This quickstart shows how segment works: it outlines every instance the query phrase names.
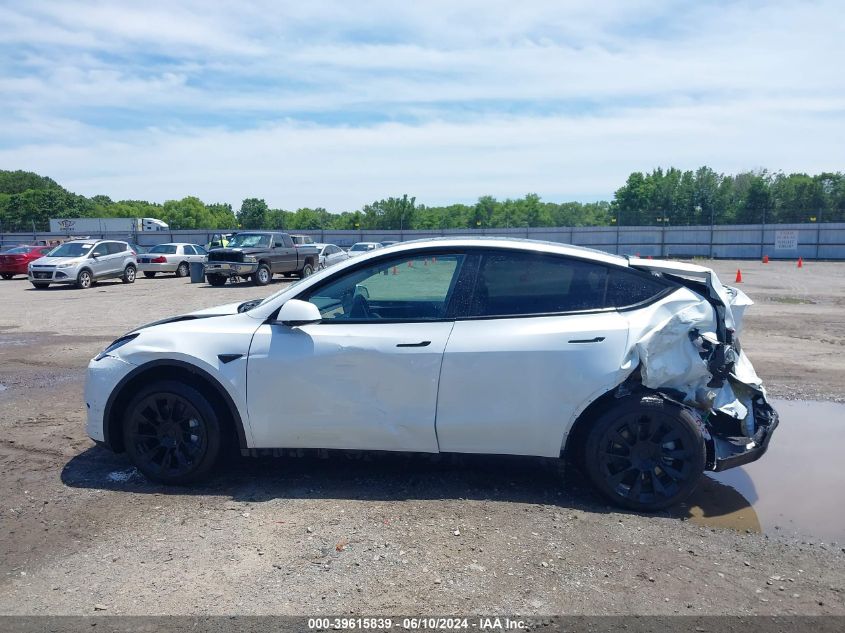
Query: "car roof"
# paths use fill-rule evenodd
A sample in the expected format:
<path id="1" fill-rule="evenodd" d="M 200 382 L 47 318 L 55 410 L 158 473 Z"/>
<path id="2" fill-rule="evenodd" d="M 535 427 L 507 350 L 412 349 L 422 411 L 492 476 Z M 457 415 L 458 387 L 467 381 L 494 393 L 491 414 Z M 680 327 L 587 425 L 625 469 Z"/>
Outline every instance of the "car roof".
<path id="1" fill-rule="evenodd" d="M 170 242 L 168 243 L 164 243 L 152 245 L 151 244 L 150 248 L 154 248 L 156 246 L 183 246 L 187 245 L 194 246 L 198 246 L 198 244 L 185 242 Z"/>
<path id="2" fill-rule="evenodd" d="M 628 258 L 595 249 L 575 245 L 556 242 L 518 238 L 510 238 L 495 236 L 456 236 L 454 237 L 445 237 L 429 238 L 400 242 L 385 248 L 380 254 L 430 247 L 451 247 L 455 248 L 472 247 L 500 248 L 565 255 L 624 266 L 628 267 Z"/>

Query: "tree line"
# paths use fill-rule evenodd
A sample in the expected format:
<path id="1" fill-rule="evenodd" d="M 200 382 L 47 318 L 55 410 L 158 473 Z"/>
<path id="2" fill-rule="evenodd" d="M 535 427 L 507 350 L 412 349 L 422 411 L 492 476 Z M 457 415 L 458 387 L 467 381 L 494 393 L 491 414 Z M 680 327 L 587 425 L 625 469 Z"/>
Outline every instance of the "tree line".
<path id="1" fill-rule="evenodd" d="M 174 229 L 232 229 L 343 230 L 462 229 L 573 226 L 735 224 L 845 221 L 845 173 L 827 172 L 815 175 L 772 173 L 765 171 L 750 171 L 732 175 L 719 174 L 707 166 L 694 171 L 672 168 L 632 173 L 609 201 L 548 203 L 532 192 L 521 198 L 501 200 L 483 195 L 473 204 L 434 206 L 418 204 L 413 196 L 389 197 L 353 210 L 334 214 L 320 207 L 291 210 L 272 208 L 261 198 L 246 198 L 237 210 L 227 203 L 206 203 L 194 196 L 158 203 L 139 200 L 115 201 L 104 195 L 88 197 L 72 193 L 48 177 L 25 171 L 0 171 L 0 232 L 49 230 L 49 218 L 94 217 L 151 217 L 163 220 Z"/>

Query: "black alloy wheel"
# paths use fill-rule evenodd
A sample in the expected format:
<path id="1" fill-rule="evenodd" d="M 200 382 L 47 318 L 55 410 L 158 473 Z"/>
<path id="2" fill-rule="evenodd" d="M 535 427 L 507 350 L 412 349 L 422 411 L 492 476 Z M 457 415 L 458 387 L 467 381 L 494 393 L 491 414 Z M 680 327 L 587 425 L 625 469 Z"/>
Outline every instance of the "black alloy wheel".
<path id="1" fill-rule="evenodd" d="M 220 449 L 220 425 L 214 410 L 205 398 L 192 387 L 178 382 L 162 381 L 141 389 L 127 407 L 124 419 L 124 444 L 129 457 L 142 473 L 150 479 L 168 484 L 180 484 L 193 482 L 203 477 L 210 471 L 216 460 Z"/>
<path id="2" fill-rule="evenodd" d="M 691 411 L 655 396 L 646 396 L 633 402 L 629 401 L 605 414 L 598 420 L 587 440 L 587 468 L 591 479 L 598 489 L 616 504 L 634 510 L 647 512 L 662 509 L 678 503 L 691 494 L 701 477 L 704 469 L 706 450 L 703 437 Z"/>

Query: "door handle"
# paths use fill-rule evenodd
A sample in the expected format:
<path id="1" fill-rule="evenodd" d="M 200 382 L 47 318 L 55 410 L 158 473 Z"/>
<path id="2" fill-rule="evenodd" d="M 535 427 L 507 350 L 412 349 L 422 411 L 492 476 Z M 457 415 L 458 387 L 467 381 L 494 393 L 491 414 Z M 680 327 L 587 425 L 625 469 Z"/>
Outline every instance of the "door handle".
<path id="1" fill-rule="evenodd" d="M 431 341 L 423 341 L 416 343 L 400 343 L 395 346 L 400 347 L 408 347 L 412 348 L 417 347 L 425 347 L 430 345 Z"/>
<path id="2" fill-rule="evenodd" d="M 578 344 L 585 343 L 599 343 L 606 339 L 602 336 L 598 336 L 591 339 L 574 339 L 567 341 L 570 343 L 574 343 Z"/>

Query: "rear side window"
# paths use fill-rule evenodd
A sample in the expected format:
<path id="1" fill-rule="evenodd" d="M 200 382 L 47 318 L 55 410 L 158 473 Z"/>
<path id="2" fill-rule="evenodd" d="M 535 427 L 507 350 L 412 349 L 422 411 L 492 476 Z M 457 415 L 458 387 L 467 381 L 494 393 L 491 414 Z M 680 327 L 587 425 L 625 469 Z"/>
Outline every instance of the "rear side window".
<path id="1" fill-rule="evenodd" d="M 666 289 L 666 284 L 652 275 L 640 274 L 629 270 L 612 268 L 609 272 L 607 288 L 607 295 L 606 302 L 609 307 L 622 307 L 634 305 L 648 300 Z"/>
<path id="2" fill-rule="evenodd" d="M 596 310 L 628 306 L 646 300 L 667 287 L 659 281 L 625 270 L 617 270 L 604 264 L 551 255 L 517 252 L 487 253 L 482 259 L 468 315 L 484 317 L 534 315 L 578 311 Z"/>
<path id="3" fill-rule="evenodd" d="M 108 254 L 118 254 L 123 252 L 127 250 L 127 245 L 123 243 L 115 242 L 107 242 L 106 245 Z"/>
<path id="4" fill-rule="evenodd" d="M 160 244 L 162 245 L 157 245 L 150 249 L 149 254 L 177 254 L 177 246 L 172 244 Z"/>
<path id="5" fill-rule="evenodd" d="M 195 255 L 196 253 L 193 246 L 189 245 L 184 245 L 183 248 L 184 254 L 189 255 Z"/>

